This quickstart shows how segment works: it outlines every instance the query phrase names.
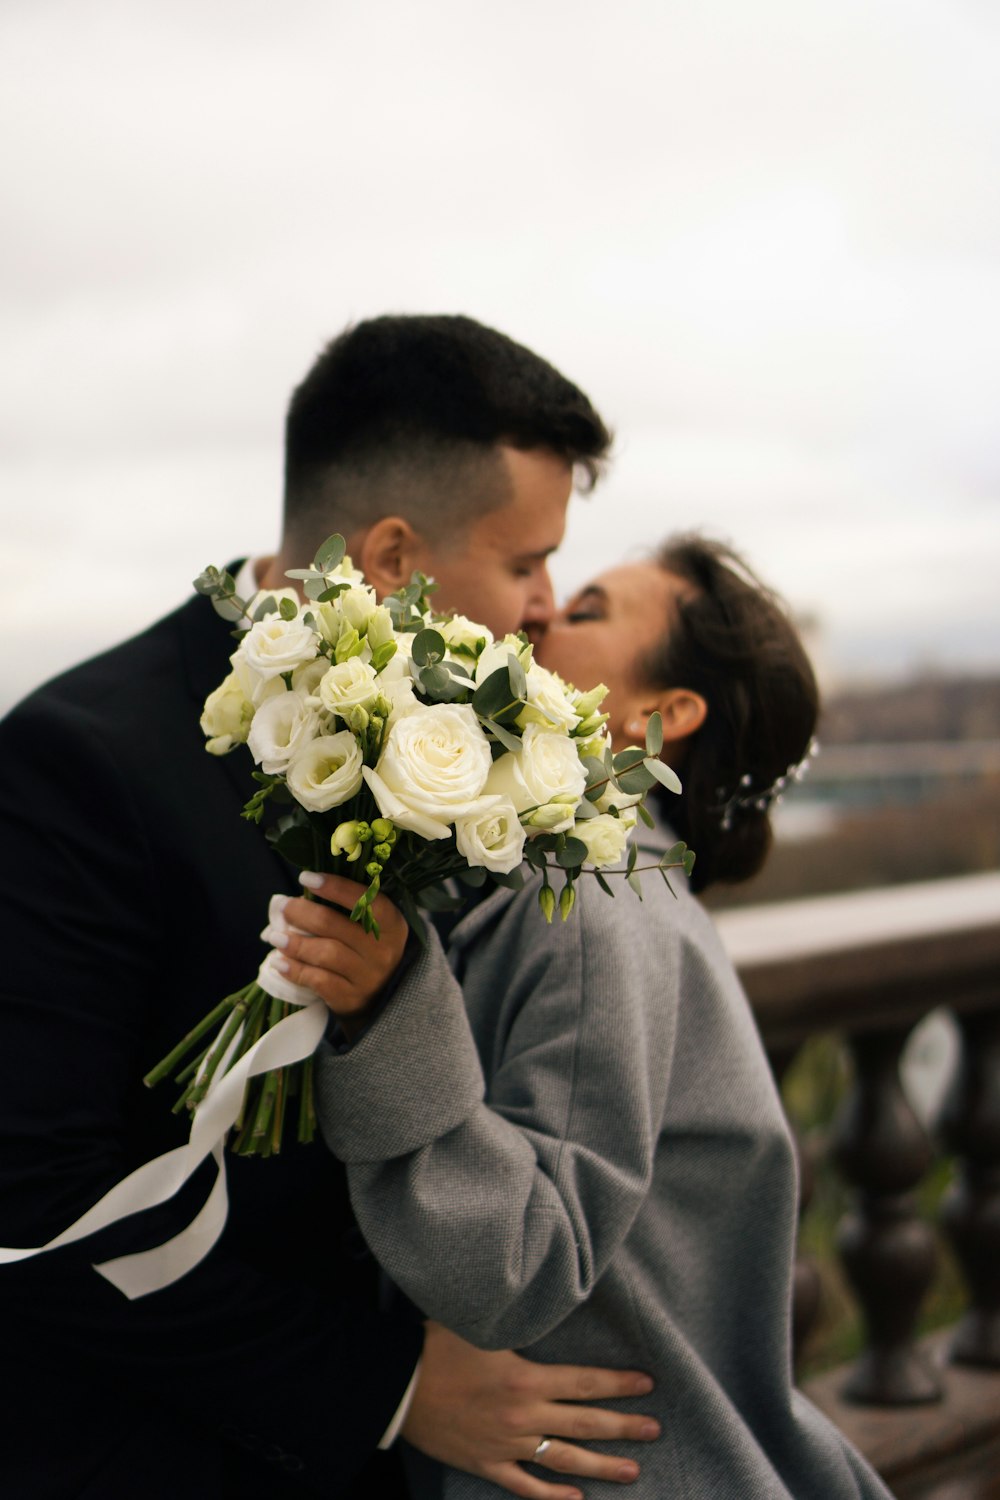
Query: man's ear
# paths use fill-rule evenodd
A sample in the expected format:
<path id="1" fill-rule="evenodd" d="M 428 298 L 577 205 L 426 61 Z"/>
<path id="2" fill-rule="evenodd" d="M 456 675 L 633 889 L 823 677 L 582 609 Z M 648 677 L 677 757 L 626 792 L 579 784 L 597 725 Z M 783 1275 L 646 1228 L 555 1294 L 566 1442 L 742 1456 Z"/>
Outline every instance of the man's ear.
<path id="1" fill-rule="evenodd" d="M 426 571 L 427 549 L 425 541 L 403 517 L 389 516 L 376 521 L 349 550 L 350 555 L 380 599 L 408 585 L 414 570 Z"/>
<path id="2" fill-rule="evenodd" d="M 665 745 L 682 741 L 694 734 L 704 723 L 709 708 L 703 695 L 686 688 L 672 688 L 661 691 L 653 698 L 644 696 L 640 707 L 627 719 L 626 732 L 640 745 L 644 740 L 648 721 L 654 711 L 660 713 L 663 727 L 663 739 Z"/>

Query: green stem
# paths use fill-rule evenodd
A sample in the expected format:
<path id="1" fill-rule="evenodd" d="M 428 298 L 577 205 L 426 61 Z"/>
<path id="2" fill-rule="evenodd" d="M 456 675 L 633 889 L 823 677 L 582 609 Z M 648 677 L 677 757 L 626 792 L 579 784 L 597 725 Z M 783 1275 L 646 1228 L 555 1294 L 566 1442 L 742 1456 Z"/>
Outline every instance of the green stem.
<path id="1" fill-rule="evenodd" d="M 301 1066 L 298 1129 L 298 1139 L 301 1143 L 308 1144 L 314 1139 L 316 1124 L 316 1117 L 314 1103 L 314 1059 L 311 1055 Z"/>
<path id="2" fill-rule="evenodd" d="M 278 1086 L 278 1075 L 281 1069 L 274 1069 L 265 1074 L 258 1107 L 255 1115 L 251 1135 L 251 1148 L 264 1141 L 269 1129 Z M 272 998 L 267 1020 L 267 1031 L 278 1025 L 282 1012 L 282 1001 Z"/>
<path id="3" fill-rule="evenodd" d="M 145 1086 L 151 1088 L 171 1074 L 179 1061 L 184 1057 L 192 1046 L 214 1026 L 218 1024 L 227 1014 L 246 994 L 248 987 L 226 997 L 192 1029 L 185 1036 L 143 1079 Z"/>
<path id="4" fill-rule="evenodd" d="M 189 1108 L 194 1109 L 202 1100 L 207 1092 L 221 1060 L 248 1013 L 261 1001 L 262 992 L 254 982 L 247 987 L 232 1009 L 230 1016 L 207 1057 L 204 1069 L 189 1088 L 186 1099 Z"/>

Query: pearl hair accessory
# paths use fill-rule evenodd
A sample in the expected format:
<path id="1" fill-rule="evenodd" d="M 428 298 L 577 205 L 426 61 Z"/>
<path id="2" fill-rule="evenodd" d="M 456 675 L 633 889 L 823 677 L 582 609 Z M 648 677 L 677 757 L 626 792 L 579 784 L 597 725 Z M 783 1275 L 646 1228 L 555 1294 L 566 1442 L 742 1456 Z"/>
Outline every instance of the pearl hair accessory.
<path id="1" fill-rule="evenodd" d="M 789 766 L 784 774 L 778 776 L 770 786 L 762 789 L 754 789 L 752 775 L 746 774 L 741 777 L 736 791 L 727 797 L 725 787 L 717 789 L 717 794 L 720 799 L 720 823 L 724 831 L 731 829 L 734 811 L 744 809 L 753 809 L 767 812 L 772 805 L 780 804 L 784 790 L 790 781 L 798 782 L 802 780 L 812 759 L 819 753 L 820 747 L 815 737 L 810 741 L 805 754 L 800 761 Z"/>

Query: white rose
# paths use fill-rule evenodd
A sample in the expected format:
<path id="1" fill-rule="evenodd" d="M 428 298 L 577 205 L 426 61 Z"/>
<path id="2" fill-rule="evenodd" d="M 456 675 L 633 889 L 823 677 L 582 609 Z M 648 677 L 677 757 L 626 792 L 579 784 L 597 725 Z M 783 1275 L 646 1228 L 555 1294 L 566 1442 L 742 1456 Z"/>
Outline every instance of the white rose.
<path id="1" fill-rule="evenodd" d="M 214 755 L 224 754 L 235 745 L 246 742 L 254 714 L 253 704 L 238 673 L 234 671 L 206 699 L 200 722 L 203 733 L 208 737 L 207 750 Z"/>
<path id="2" fill-rule="evenodd" d="M 522 728 L 531 723 L 551 726 L 567 733 L 576 727 L 581 721 L 561 679 L 555 674 L 532 662 L 526 674 L 528 703 L 516 720 Z"/>
<path id="3" fill-rule="evenodd" d="M 457 847 L 470 866 L 480 866 L 499 873 L 508 873 L 519 865 L 522 858 L 525 835 L 514 806 L 508 799 L 499 796 L 481 798 L 481 809 L 455 821 Z"/>
<path id="4" fill-rule="evenodd" d="M 255 712 L 248 738 L 248 746 L 255 761 L 269 774 L 283 774 L 290 761 L 315 733 L 318 726 L 318 716 L 304 693 L 293 691 L 283 691 L 267 699 Z"/>
<path id="5" fill-rule="evenodd" d="M 349 731 L 342 731 L 334 735 L 320 736 L 311 740 L 298 753 L 287 768 L 287 784 L 298 802 L 309 811 L 323 812 L 340 805 L 356 794 L 362 783 L 362 754 L 355 738 Z"/>
<path id="6" fill-rule="evenodd" d="M 299 618 L 286 622 L 278 615 L 271 615 L 255 623 L 247 632 L 234 655 L 243 659 L 262 681 L 268 681 L 289 672 L 315 658 L 319 639 L 316 631 L 302 623 Z"/>
<path id="7" fill-rule="evenodd" d="M 446 838 L 455 819 L 474 812 L 491 766 L 490 748 L 470 705 L 441 704 L 415 707 L 394 720 L 376 769 L 365 767 L 363 772 L 382 814 L 400 828 L 409 829 L 427 839 Z"/>
<path id="8" fill-rule="evenodd" d="M 494 637 L 487 627 L 470 620 L 463 615 L 457 614 L 435 627 L 453 652 L 475 656 L 487 646 L 493 643 Z"/>
<path id="9" fill-rule="evenodd" d="M 356 656 L 330 666 L 320 681 L 317 692 L 318 698 L 324 708 L 334 714 L 345 715 L 353 707 L 369 707 L 380 690 L 374 669 Z"/>
<path id="10" fill-rule="evenodd" d="M 555 803 L 565 805 L 566 812 L 553 823 L 550 817 L 545 820 L 546 831 L 567 831 L 573 824 L 573 813 L 586 788 L 586 776 L 573 741 L 560 733 L 536 724 L 529 724 L 522 737 L 522 747 L 519 753 L 510 752 L 500 757 L 492 766 L 487 781 L 486 792 L 508 796 L 520 814 Z"/>
<path id="11" fill-rule="evenodd" d="M 629 826 L 624 820 L 605 814 L 593 818 L 582 820 L 573 826 L 572 835 L 586 845 L 588 851 L 586 862 L 598 867 L 616 864 L 620 862 L 628 841 Z"/>

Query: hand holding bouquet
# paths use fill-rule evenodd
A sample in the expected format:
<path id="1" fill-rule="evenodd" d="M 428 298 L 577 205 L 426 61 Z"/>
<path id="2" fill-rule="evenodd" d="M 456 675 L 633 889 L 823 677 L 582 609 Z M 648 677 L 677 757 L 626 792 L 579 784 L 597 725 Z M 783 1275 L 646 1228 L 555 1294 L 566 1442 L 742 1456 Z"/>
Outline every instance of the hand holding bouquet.
<path id="1" fill-rule="evenodd" d="M 391 898 L 419 939 L 425 935 L 421 910 L 443 910 L 463 902 L 445 883 L 523 885 L 525 867 L 542 873 L 539 901 L 546 920 L 570 916 L 578 878 L 591 873 L 610 895 L 609 867 L 621 864 L 637 817 L 649 819 L 641 798 L 657 782 L 679 791 L 676 776 L 658 758 L 663 736 L 656 714 L 644 745 L 613 754 L 599 710 L 606 688 L 580 692 L 534 662 L 530 643 L 516 634 L 495 642 L 489 630 L 462 617 L 438 617 L 430 610 L 428 580 L 417 574 L 408 588 L 379 604 L 335 535 L 321 546 L 310 568 L 291 571 L 306 596 L 304 605 L 290 588 L 242 601 L 230 576 L 210 567 L 195 583 L 230 618 L 242 618 L 244 629 L 228 677 L 207 699 L 201 721 L 210 753 L 222 755 L 246 744 L 255 762 L 257 787 L 242 816 L 259 823 L 268 804 L 285 809 L 265 831 L 279 853 L 302 869 L 349 876 L 360 888 L 350 916 L 367 933 L 379 937 L 374 905 L 380 893 Z M 150 1085 L 167 1076 L 192 1049 L 201 1048 L 178 1077 L 186 1087 L 176 1107 L 197 1110 L 219 1079 L 268 1032 L 316 997 L 284 977 L 280 951 L 269 952 L 255 980 L 224 1000 L 145 1078 Z M 279 1150 L 289 1102 L 294 1099 L 300 1140 L 311 1140 L 314 1131 L 310 1058 L 250 1078 L 230 1142 L 231 1150 L 266 1156 Z M 678 843 L 655 868 L 690 867 L 694 854 Z M 634 844 L 621 873 L 641 896 Z M 280 912 L 271 912 L 271 929 L 280 928 Z"/>

